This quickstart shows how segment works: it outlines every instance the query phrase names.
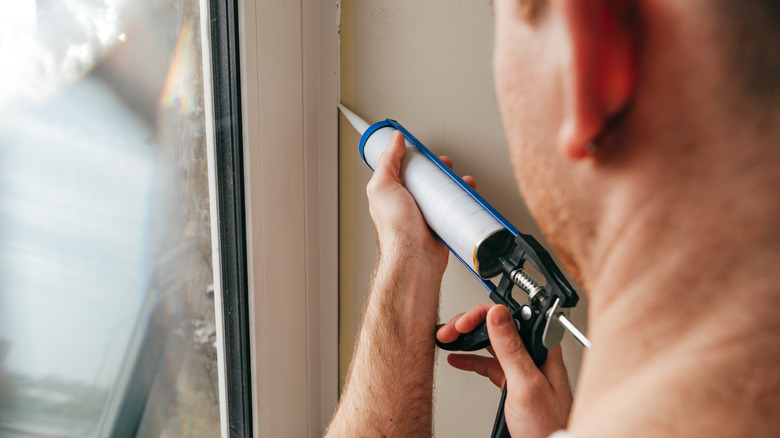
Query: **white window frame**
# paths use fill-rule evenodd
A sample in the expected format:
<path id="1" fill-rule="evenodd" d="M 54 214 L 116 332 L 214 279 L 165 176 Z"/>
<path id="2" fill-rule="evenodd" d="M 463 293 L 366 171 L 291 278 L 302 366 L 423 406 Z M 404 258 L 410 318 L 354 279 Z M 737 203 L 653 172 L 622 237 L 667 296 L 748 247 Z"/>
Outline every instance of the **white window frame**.
<path id="1" fill-rule="evenodd" d="M 268 0 L 259 2 L 239 0 L 244 161 L 247 221 L 247 238 L 254 437 L 296 436 L 320 437 L 337 402 L 338 392 L 338 145 L 337 140 L 338 40 L 337 1 L 309 0 Z"/>

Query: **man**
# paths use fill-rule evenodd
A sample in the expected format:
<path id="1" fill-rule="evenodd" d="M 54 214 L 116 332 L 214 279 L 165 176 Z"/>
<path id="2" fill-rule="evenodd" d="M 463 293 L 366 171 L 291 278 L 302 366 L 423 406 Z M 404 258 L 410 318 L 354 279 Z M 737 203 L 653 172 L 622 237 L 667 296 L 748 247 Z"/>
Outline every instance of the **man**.
<path id="1" fill-rule="evenodd" d="M 503 306 L 481 306 L 455 318 L 438 331 L 439 340 L 448 341 L 486 318 L 497 361 L 455 354 L 449 363 L 487 376 L 498 385 L 509 382 L 505 414 L 512 436 L 544 437 L 562 428 L 575 437 L 780 437 L 780 318 L 774 312 L 780 308 L 780 198 L 780 2 L 765 0 L 496 0 L 495 76 L 500 109 L 519 186 L 533 215 L 589 297 L 589 335 L 594 348 L 585 355 L 573 409 L 558 348 L 539 371 L 526 354 Z M 446 263 L 446 249 L 430 235 L 416 206 L 399 182 L 398 173 L 404 150 L 398 135 L 387 148 L 367 189 L 380 252 L 345 392 L 327 433 L 331 436 L 431 436 L 432 367 L 439 284 Z"/>

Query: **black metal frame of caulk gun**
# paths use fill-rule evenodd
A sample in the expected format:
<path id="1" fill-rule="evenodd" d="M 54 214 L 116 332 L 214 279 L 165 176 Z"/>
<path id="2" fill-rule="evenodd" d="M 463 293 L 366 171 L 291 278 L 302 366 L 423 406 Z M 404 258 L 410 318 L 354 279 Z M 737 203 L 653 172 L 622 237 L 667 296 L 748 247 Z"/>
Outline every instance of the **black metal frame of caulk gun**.
<path id="1" fill-rule="evenodd" d="M 554 320 L 559 313 L 567 314 L 568 310 L 577 304 L 579 297 L 546 250 L 532 236 L 519 233 L 515 238 L 511 249 L 506 255 L 498 257 L 503 271 L 498 285 L 490 291 L 490 297 L 493 302 L 504 305 L 510 310 L 522 340 L 531 358 L 538 367 L 546 360 L 548 349 L 553 348 L 560 343 L 564 330 L 560 323 Z M 473 351 L 488 347 L 490 342 L 485 321 L 471 332 L 461 335 L 452 343 L 436 343 L 440 348 L 453 351 Z M 504 414 L 504 405 L 507 393 L 507 387 L 505 383 L 491 437 L 496 438 L 509 436 Z M 547 281 L 544 287 L 522 269 L 527 260 Z M 512 289 L 515 285 L 528 294 L 528 303 L 521 305 L 512 296 Z"/>

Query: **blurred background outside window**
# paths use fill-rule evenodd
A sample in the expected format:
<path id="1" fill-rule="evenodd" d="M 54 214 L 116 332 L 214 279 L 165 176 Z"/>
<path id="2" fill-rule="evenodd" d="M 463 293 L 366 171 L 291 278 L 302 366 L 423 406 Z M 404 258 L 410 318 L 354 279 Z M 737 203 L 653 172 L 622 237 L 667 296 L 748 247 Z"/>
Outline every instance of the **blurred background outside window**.
<path id="1" fill-rule="evenodd" d="M 204 107 L 204 84 L 199 1 L 193 0 L 22 0 L 6 4 L 0 18 L 0 437 L 79 437 L 104 436 L 185 437 L 220 436 L 219 399 L 208 170 Z"/>

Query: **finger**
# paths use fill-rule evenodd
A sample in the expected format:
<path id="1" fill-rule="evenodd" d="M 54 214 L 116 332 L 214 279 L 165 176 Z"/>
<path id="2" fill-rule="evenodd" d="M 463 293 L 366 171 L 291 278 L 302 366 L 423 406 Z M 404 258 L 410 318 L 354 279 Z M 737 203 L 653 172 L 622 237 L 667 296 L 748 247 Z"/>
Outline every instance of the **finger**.
<path id="1" fill-rule="evenodd" d="M 440 155 L 439 158 L 445 165 L 451 169 L 452 169 L 454 164 L 452 159 L 448 156 L 444 155 Z"/>
<path id="2" fill-rule="evenodd" d="M 405 143 L 403 139 L 403 135 L 399 132 L 395 132 L 387 145 L 380 155 L 374 172 L 366 187 L 366 192 L 369 198 L 370 208 L 374 208 L 371 200 L 386 193 L 388 189 L 394 188 L 397 189 L 401 184 L 400 172 L 402 160 L 405 152 Z M 371 217 L 375 217 L 373 211 Z"/>
<path id="3" fill-rule="evenodd" d="M 466 175 L 461 178 L 473 189 L 476 189 L 477 185 L 475 178 L 471 177 L 473 176 Z"/>
<path id="4" fill-rule="evenodd" d="M 461 354 L 457 353 L 448 355 L 447 361 L 450 365 L 461 370 L 474 372 L 484 377 L 489 378 L 491 382 L 500 388 L 504 385 L 504 373 L 499 363 L 495 358 L 487 357 L 471 354 Z"/>
<path id="5" fill-rule="evenodd" d="M 563 359 L 561 346 L 559 344 L 556 348 L 549 350 L 547 358 L 541 368 L 542 373 L 546 376 L 551 385 L 556 392 L 563 391 L 561 392 L 570 393 L 570 385 L 566 368 Z"/>
<path id="6" fill-rule="evenodd" d="M 457 315 L 453 317 L 445 324 L 440 326 L 437 330 L 437 339 L 441 342 L 447 343 L 455 340 L 462 333 L 468 333 L 475 329 L 478 325 L 484 321 L 487 313 L 492 304 L 487 303 L 476 306 L 468 311 Z"/>
<path id="7" fill-rule="evenodd" d="M 537 388 L 535 386 L 546 380 L 534 363 L 524 346 L 517 330 L 510 312 L 505 306 L 495 305 L 489 311 L 487 317 L 488 334 L 496 356 L 504 371 L 508 383 L 513 390 L 522 393 L 536 393 Z"/>
<path id="8" fill-rule="evenodd" d="M 450 319 L 446 325 L 454 325 L 465 313 L 466 312 L 462 312 L 454 316 Z"/>
<path id="9" fill-rule="evenodd" d="M 380 155 L 375 172 L 380 178 L 386 176 L 392 177 L 394 179 L 400 180 L 400 172 L 402 160 L 405 153 L 405 143 L 403 135 L 399 130 L 393 133 L 390 141 Z"/>
<path id="10" fill-rule="evenodd" d="M 489 309 L 494 305 L 486 302 L 486 304 L 477 305 L 466 312 L 455 322 L 455 327 L 459 333 L 469 333 L 485 320 Z"/>
<path id="11" fill-rule="evenodd" d="M 461 313 L 451 318 L 449 322 L 439 327 L 437 331 L 437 338 L 440 342 L 444 343 L 448 343 L 452 342 L 456 340 L 460 333 L 455 329 L 455 322 L 465 313 Z"/>

